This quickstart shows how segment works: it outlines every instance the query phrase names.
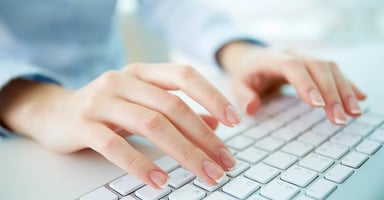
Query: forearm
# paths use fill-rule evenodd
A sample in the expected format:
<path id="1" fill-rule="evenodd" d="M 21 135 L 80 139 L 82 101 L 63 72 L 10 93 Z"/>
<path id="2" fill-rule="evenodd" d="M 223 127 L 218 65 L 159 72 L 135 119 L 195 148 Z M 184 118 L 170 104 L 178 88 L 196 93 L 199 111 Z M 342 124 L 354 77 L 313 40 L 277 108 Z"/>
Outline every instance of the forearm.
<path id="1" fill-rule="evenodd" d="M 52 102 L 59 98 L 59 95 L 66 92 L 63 88 L 53 84 L 42 83 L 28 80 L 17 79 L 10 82 L 0 91 L 0 120 L 3 125 L 10 130 L 19 134 L 31 137 L 38 137 L 34 134 L 40 134 L 41 124 L 44 124 L 44 113 L 49 113 L 52 108 Z"/>

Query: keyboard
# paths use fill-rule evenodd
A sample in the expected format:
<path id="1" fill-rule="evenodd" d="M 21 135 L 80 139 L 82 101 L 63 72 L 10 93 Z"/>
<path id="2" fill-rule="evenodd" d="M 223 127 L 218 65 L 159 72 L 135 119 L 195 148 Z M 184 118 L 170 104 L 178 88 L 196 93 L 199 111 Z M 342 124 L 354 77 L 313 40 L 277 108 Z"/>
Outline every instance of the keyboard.
<path id="1" fill-rule="evenodd" d="M 323 110 L 310 107 L 296 97 L 282 95 L 266 101 L 255 116 L 247 118 L 243 124 L 234 128 L 218 127 L 218 136 L 227 144 L 237 161 L 235 168 L 230 171 L 226 172 L 226 177 L 216 185 L 209 185 L 178 164 L 175 160 L 168 156 L 161 157 L 153 162 L 170 174 L 169 185 L 161 190 L 154 189 L 135 179 L 128 174 L 123 175 L 78 198 L 82 200 L 135 200 L 139 199 L 148 200 L 162 199 L 167 200 L 229 200 L 244 199 L 248 200 L 283 199 L 311 200 L 316 199 L 325 199 L 375 155 L 381 148 L 384 141 L 384 116 L 373 113 L 366 109 L 361 117 L 354 119 L 349 119 L 347 126 L 342 127 L 331 124 L 327 119 Z"/>

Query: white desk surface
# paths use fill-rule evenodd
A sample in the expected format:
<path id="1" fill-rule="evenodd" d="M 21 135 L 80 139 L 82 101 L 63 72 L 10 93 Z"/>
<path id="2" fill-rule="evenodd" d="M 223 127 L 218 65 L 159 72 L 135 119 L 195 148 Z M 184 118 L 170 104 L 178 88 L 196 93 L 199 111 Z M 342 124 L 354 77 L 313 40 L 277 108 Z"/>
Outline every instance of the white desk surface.
<path id="1" fill-rule="evenodd" d="M 0 141 L 0 199 L 5 199 L 9 200 L 18 199 L 58 199 L 73 199 L 123 174 L 124 171 L 114 166 L 96 153 L 90 150 L 82 151 L 74 154 L 66 155 L 57 154 L 50 151 L 33 141 L 23 138 L 13 138 Z M 332 48 L 327 50 L 313 51 L 319 57 L 331 59 L 338 63 L 344 73 L 369 95 L 369 104 L 373 109 L 379 113 L 384 113 L 384 83 L 383 79 L 384 73 L 384 45 L 372 44 L 370 45 L 347 48 Z M 141 140 L 132 142 L 136 147 L 150 157 L 153 158 L 160 156 L 159 152 L 147 142 L 136 138 L 131 140 Z"/>

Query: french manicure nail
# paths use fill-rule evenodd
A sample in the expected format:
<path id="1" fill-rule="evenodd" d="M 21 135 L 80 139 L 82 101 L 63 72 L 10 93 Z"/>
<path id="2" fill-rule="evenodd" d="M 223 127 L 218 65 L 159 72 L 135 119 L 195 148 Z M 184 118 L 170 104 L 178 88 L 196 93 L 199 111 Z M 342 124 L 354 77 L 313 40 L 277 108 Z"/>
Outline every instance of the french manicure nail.
<path id="1" fill-rule="evenodd" d="M 346 115 L 341 104 L 337 103 L 336 103 L 333 108 L 333 112 L 335 123 L 339 125 L 345 125 L 346 123 Z"/>
<path id="2" fill-rule="evenodd" d="M 229 169 L 232 169 L 234 166 L 235 168 L 236 162 L 232 155 L 227 149 L 223 147 L 223 149 L 222 147 L 219 154 L 221 162 Z"/>
<path id="3" fill-rule="evenodd" d="M 224 172 L 221 168 L 210 161 L 209 160 L 205 160 L 204 162 L 203 160 L 203 169 L 207 176 L 208 176 L 214 180 L 215 180 L 216 183 L 220 183 L 225 177 L 225 173 Z"/>
<path id="4" fill-rule="evenodd" d="M 229 104 L 226 108 L 225 110 L 225 114 L 226 120 L 230 122 L 232 125 L 236 125 L 240 123 L 241 117 L 240 119 L 240 114 L 235 110 L 233 106 Z"/>
<path id="5" fill-rule="evenodd" d="M 309 92 L 309 96 L 311 100 L 313 105 L 316 106 L 321 106 L 321 107 L 325 106 L 325 103 L 320 93 L 317 89 L 313 89 Z"/>
<path id="6" fill-rule="evenodd" d="M 161 172 L 157 170 L 153 170 L 149 173 L 149 177 L 157 186 L 161 188 L 165 188 L 168 184 L 168 177 L 164 174 Z"/>
<path id="7" fill-rule="evenodd" d="M 354 114 L 361 114 L 361 109 L 356 98 L 357 97 L 351 96 L 348 101 L 350 112 Z"/>

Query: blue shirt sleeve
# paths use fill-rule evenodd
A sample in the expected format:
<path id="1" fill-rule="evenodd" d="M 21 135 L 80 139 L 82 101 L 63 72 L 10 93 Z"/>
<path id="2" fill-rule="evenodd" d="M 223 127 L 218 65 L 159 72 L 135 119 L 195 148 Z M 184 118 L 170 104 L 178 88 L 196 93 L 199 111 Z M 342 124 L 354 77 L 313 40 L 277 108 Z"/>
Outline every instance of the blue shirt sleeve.
<path id="1" fill-rule="evenodd" d="M 221 11 L 203 3 L 202 1 L 194 1 L 190 0 L 186 1 L 174 0 L 164 0 L 160 1 L 156 0 L 140 0 L 140 10 L 145 21 L 154 27 L 158 28 L 164 32 L 171 46 L 172 47 L 182 51 L 189 55 L 193 56 L 197 60 L 210 65 L 217 65 L 215 53 L 227 43 L 240 40 L 263 46 L 266 44 L 245 33 L 240 31 L 226 14 Z"/>

